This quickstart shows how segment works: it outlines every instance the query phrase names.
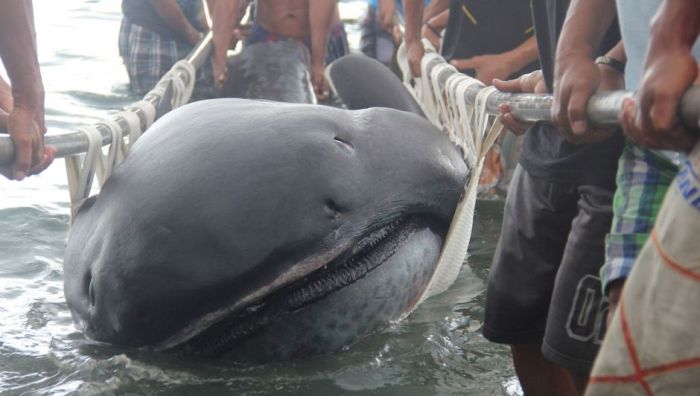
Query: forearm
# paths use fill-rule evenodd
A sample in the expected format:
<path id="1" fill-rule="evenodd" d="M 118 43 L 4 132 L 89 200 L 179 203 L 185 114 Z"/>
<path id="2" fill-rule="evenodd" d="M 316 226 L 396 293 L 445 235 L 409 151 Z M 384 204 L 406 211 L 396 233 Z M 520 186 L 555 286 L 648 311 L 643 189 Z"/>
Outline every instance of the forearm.
<path id="1" fill-rule="evenodd" d="M 0 55 L 12 85 L 12 93 L 15 107 L 22 107 L 42 112 L 44 108 L 44 89 L 41 79 L 36 51 L 36 39 L 34 29 L 34 20 L 31 1 L 2 1 L 0 5 Z"/>
<path id="2" fill-rule="evenodd" d="M 652 21 L 651 28 L 652 32 L 650 42 L 652 46 L 657 45 L 665 48 L 669 50 L 674 50 L 678 49 L 689 52 L 700 34 L 700 14 L 698 11 L 698 4 L 697 0 L 665 0 Z"/>
<path id="3" fill-rule="evenodd" d="M 557 47 L 555 65 L 561 59 L 571 56 L 581 56 L 594 59 L 604 36 L 616 15 L 615 0 L 573 0 L 570 4 Z"/>
<path id="4" fill-rule="evenodd" d="M 391 28 L 394 24 L 394 19 L 396 12 L 396 4 L 395 0 L 379 0 L 379 17 L 380 25 L 386 30 Z"/>
<path id="5" fill-rule="evenodd" d="M 619 61 L 623 63 L 627 62 L 626 52 L 624 46 L 623 41 L 619 41 L 615 46 L 606 53 L 606 56 Z"/>
<path id="6" fill-rule="evenodd" d="M 426 24 L 435 29 L 439 31 L 446 28 L 449 18 L 449 10 L 446 9 L 431 18 L 427 20 Z"/>
<path id="7" fill-rule="evenodd" d="M 420 44 L 421 36 L 421 29 L 423 17 L 423 9 L 424 5 L 423 0 L 403 0 L 404 15 L 405 21 L 405 38 L 407 45 Z"/>
<path id="8" fill-rule="evenodd" d="M 212 17 L 213 47 L 213 60 L 215 64 L 222 65 L 226 63 L 227 52 L 232 44 L 233 35 L 233 31 L 237 24 L 240 18 L 240 0 L 223 0 L 221 1 L 216 1 L 214 5 L 214 11 Z"/>
<path id="9" fill-rule="evenodd" d="M 12 110 L 13 104 L 12 97 L 11 88 L 4 79 L 0 78 L 0 114 L 7 113 Z"/>
<path id="10" fill-rule="evenodd" d="M 325 61 L 330 31 L 334 13 L 337 5 L 335 0 L 309 0 L 309 16 L 311 39 L 311 60 L 312 64 L 323 64 Z"/>
<path id="11" fill-rule="evenodd" d="M 514 49 L 506 53 L 511 65 L 512 73 L 521 69 L 538 59 L 538 48 L 535 36 L 533 35 Z"/>
<path id="12" fill-rule="evenodd" d="M 185 39 L 191 44 L 196 43 L 199 33 L 186 18 L 176 0 L 152 0 L 151 3 L 154 9 L 159 16 L 165 23 L 169 27 L 178 33 L 181 37 Z"/>
<path id="13" fill-rule="evenodd" d="M 449 8 L 449 0 L 433 0 L 425 7 L 423 15 L 423 21 L 426 22 L 435 17 L 441 14 Z"/>

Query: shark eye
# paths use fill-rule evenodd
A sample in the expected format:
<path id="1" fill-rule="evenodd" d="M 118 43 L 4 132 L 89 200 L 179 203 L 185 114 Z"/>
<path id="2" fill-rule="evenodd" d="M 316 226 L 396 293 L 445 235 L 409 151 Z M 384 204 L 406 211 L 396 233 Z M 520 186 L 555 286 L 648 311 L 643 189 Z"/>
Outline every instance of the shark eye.
<path id="1" fill-rule="evenodd" d="M 95 295 L 93 283 L 93 278 L 91 272 L 88 271 L 85 275 L 84 280 L 84 288 L 87 292 L 88 297 L 91 308 L 95 306 Z"/>

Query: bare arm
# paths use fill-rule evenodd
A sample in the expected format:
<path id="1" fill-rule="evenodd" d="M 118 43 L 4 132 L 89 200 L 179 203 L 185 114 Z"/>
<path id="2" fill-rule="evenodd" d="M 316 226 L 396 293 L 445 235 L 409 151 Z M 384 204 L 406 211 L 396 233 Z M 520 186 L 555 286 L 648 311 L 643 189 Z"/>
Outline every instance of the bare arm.
<path id="1" fill-rule="evenodd" d="M 14 106 L 8 117 L 7 129 L 15 145 L 16 153 L 13 169 L 0 169 L 0 172 L 10 178 L 21 180 L 26 176 L 40 172 L 52 162 L 54 150 L 45 150 L 43 136 L 46 130 L 44 120 L 44 90 L 38 63 L 32 5 L 31 1 L 2 1 L 0 5 L 0 55 L 11 82 Z"/>
<path id="2" fill-rule="evenodd" d="M 396 14 L 396 4 L 395 0 L 379 0 L 379 18 L 380 24 L 385 31 L 392 32 L 394 24 L 394 18 Z"/>
<path id="3" fill-rule="evenodd" d="M 316 94 L 319 99 L 324 99 L 328 92 L 327 83 L 323 74 L 324 69 L 330 30 L 337 4 L 335 0 L 309 0 L 309 17 L 311 36 L 311 71 L 312 81 Z"/>
<path id="4" fill-rule="evenodd" d="M 175 31 L 190 44 L 193 45 L 197 43 L 199 39 L 199 33 L 186 18 L 176 0 L 152 0 L 151 3 L 159 16 L 166 24 L 169 27 Z"/>
<path id="5" fill-rule="evenodd" d="M 449 17 L 449 9 L 447 9 L 427 20 L 423 25 L 421 32 L 422 37 L 426 38 L 432 43 L 433 47 L 439 51 L 442 37 L 441 33 L 443 29 L 445 29 L 448 23 Z"/>
<path id="6" fill-rule="evenodd" d="M 223 0 L 221 1 L 216 1 L 214 5 L 214 11 L 212 17 L 213 47 L 213 63 L 212 65 L 215 85 L 221 90 L 226 79 L 227 69 L 226 71 L 227 60 L 226 55 L 232 44 L 233 38 L 233 31 L 241 17 L 241 0 Z"/>
<path id="7" fill-rule="evenodd" d="M 11 88 L 7 82 L 0 77 L 0 114 L 5 113 L 5 116 L 13 107 L 13 102 L 12 97 Z M 0 124 L 0 126 L 4 126 L 4 124 Z"/>
<path id="8" fill-rule="evenodd" d="M 460 70 L 474 70 L 476 78 L 487 85 L 492 85 L 494 79 L 504 80 L 537 59 L 538 57 L 538 50 L 536 38 L 533 36 L 528 38 L 517 47 L 509 51 L 499 54 L 480 55 L 467 59 L 453 59 L 450 63 Z"/>
<path id="9" fill-rule="evenodd" d="M 0 55 L 11 82 L 15 107 L 23 107 L 41 114 L 43 128 L 44 92 L 38 61 L 31 2 L 21 1 L 0 2 Z"/>
<path id="10" fill-rule="evenodd" d="M 586 112 L 586 106 L 589 99 L 599 88 L 601 76 L 594 61 L 598 49 L 608 29 L 616 15 L 615 0 L 573 0 L 570 5 L 557 48 L 555 59 L 554 86 L 554 103 L 552 107 L 552 117 L 554 122 L 568 139 L 574 142 L 598 141 L 606 137 L 603 135 L 596 135 L 596 131 L 589 129 Z"/>
<path id="11" fill-rule="evenodd" d="M 449 9 L 449 0 L 432 0 L 424 9 L 423 17 L 423 21 L 426 22 L 440 14 Z"/>
<path id="12" fill-rule="evenodd" d="M 448 23 L 449 19 L 449 11 L 450 10 L 446 9 L 434 16 L 428 19 L 425 23 L 438 30 L 445 29 Z"/>
<path id="13" fill-rule="evenodd" d="M 421 29 L 423 17 L 423 9 L 424 5 L 423 0 L 403 0 L 405 24 L 405 42 L 411 71 L 414 77 L 419 77 L 421 74 L 420 62 L 424 54 L 424 49 L 421 40 Z"/>
<path id="14" fill-rule="evenodd" d="M 309 19 L 311 35 L 311 41 L 312 63 L 324 63 L 326 55 L 330 31 L 334 13 L 337 5 L 335 0 L 309 0 Z"/>

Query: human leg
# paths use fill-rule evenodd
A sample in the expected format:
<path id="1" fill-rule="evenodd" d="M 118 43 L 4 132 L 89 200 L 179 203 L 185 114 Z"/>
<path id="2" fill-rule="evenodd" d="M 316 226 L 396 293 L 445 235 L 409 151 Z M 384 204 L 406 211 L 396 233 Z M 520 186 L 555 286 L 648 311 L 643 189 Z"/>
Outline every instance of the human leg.
<path id="1" fill-rule="evenodd" d="M 511 346 L 511 351 L 514 364 L 518 378 L 529 380 L 520 382 L 524 393 L 527 395 L 549 395 L 553 396 L 568 395 L 574 395 L 578 393 L 578 387 L 573 381 L 567 370 L 557 365 L 544 357 L 541 349 L 541 345 L 537 344 L 522 344 Z"/>
<path id="2" fill-rule="evenodd" d="M 584 391 L 590 369 L 603 336 L 608 304 L 600 288 L 599 270 L 604 258 L 604 241 L 612 220 L 612 188 L 607 187 L 579 185 L 578 213 L 573 221 L 560 267 L 556 277 L 543 345 L 543 353 L 546 358 L 569 371 L 579 393 Z"/>
<path id="3" fill-rule="evenodd" d="M 553 391 L 564 391 L 571 382 L 566 371 L 545 361 L 541 349 L 554 282 L 560 265 L 572 221 L 576 214 L 578 194 L 573 186 L 554 183 L 532 177 L 523 168 L 517 167 L 507 197 L 501 234 L 489 276 L 486 297 L 485 320 L 483 334 L 490 341 L 512 345 L 515 368 L 524 390 L 532 394 L 547 394 Z"/>

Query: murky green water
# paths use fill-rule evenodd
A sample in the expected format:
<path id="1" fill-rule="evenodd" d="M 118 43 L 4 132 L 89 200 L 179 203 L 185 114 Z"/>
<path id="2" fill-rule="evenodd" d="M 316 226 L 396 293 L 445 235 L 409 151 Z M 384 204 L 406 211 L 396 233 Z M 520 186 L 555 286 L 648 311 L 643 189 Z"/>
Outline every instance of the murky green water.
<path id="1" fill-rule="evenodd" d="M 331 394 L 402 395 L 462 394 L 473 395 L 509 394 L 517 390 L 506 348 L 486 342 L 481 336 L 485 279 L 499 230 L 502 203 L 497 201 L 479 201 L 469 264 L 449 291 L 422 304 L 408 319 L 372 336 L 347 351 L 302 362 L 248 366 L 222 361 L 185 360 L 167 355 L 120 349 L 91 343 L 74 329 L 63 295 L 62 282 L 62 261 L 69 223 L 67 185 L 62 161 L 57 161 L 48 171 L 21 183 L 0 180 L 0 395 L 64 394 L 240 394 L 253 395 L 276 394 L 323 395 Z M 47 120 L 50 133 L 59 133 L 93 121 L 128 104 L 127 78 L 117 54 L 117 38 L 120 1 L 34 0 L 40 55 L 47 94 Z M 359 15 L 364 8 L 364 1 L 342 3 L 343 16 Z M 357 47 L 358 27 L 350 26 L 350 39 Z"/>

